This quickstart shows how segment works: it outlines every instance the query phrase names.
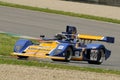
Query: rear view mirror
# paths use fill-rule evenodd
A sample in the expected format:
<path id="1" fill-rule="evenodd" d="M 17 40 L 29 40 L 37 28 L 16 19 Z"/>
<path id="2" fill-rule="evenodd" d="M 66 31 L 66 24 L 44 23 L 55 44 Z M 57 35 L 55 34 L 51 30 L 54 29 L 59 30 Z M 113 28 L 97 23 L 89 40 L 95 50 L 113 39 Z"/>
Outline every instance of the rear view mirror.
<path id="1" fill-rule="evenodd" d="M 39 35 L 41 36 L 39 37 L 43 39 L 45 36 L 46 35 Z"/>

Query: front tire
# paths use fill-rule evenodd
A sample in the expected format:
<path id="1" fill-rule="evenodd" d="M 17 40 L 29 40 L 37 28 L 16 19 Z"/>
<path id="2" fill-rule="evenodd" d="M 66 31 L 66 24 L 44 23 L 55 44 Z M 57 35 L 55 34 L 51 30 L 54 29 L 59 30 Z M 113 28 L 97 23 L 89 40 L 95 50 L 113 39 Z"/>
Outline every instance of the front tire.
<path id="1" fill-rule="evenodd" d="M 101 50 L 96 50 L 96 51 L 92 53 L 91 51 L 90 54 L 90 60 L 87 62 L 90 64 L 98 64 L 98 65 L 102 63 L 103 63 L 103 62 L 105 59 L 105 54 L 104 49 L 99 49 Z"/>
<path id="2" fill-rule="evenodd" d="M 27 60 L 28 58 L 28 56 L 18 56 L 17 55 L 18 59 L 23 60 Z"/>
<path id="3" fill-rule="evenodd" d="M 70 47 L 68 47 L 65 52 L 64 54 L 65 56 L 63 57 L 66 57 L 62 60 L 56 59 L 51 59 L 54 61 L 58 61 L 69 62 L 71 59 L 73 52 L 72 48 Z"/>
<path id="4" fill-rule="evenodd" d="M 68 47 L 65 53 L 65 62 L 69 62 L 71 59 L 73 51 L 71 47 Z"/>

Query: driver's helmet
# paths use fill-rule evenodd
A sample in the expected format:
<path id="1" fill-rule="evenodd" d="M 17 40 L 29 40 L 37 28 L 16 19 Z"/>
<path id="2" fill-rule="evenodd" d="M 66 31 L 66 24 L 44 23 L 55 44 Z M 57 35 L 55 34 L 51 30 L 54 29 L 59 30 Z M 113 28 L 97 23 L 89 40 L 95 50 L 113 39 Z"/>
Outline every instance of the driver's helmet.
<path id="1" fill-rule="evenodd" d="M 66 37 L 62 34 L 56 34 L 55 37 L 55 39 L 59 40 L 66 39 Z"/>

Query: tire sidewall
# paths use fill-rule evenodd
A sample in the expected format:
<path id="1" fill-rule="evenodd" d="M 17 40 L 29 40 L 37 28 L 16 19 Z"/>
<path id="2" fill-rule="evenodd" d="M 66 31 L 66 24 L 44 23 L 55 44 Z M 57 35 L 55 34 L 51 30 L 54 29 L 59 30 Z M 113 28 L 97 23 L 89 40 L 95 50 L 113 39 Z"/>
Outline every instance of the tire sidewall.
<path id="1" fill-rule="evenodd" d="M 73 51 L 72 48 L 68 47 L 66 51 L 65 52 L 65 61 L 68 62 L 71 60 L 72 55 Z"/>

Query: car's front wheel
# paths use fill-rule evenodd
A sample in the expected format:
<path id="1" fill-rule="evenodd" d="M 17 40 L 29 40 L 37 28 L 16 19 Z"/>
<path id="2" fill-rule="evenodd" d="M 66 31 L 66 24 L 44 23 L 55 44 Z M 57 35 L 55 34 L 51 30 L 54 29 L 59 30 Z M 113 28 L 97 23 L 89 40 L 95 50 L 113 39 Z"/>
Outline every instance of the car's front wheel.
<path id="1" fill-rule="evenodd" d="M 28 56 L 16 56 L 19 58 L 17 59 L 24 60 L 28 59 Z"/>
<path id="2" fill-rule="evenodd" d="M 73 51 L 71 47 L 68 47 L 66 51 L 65 52 L 65 62 L 69 62 L 71 59 Z"/>

